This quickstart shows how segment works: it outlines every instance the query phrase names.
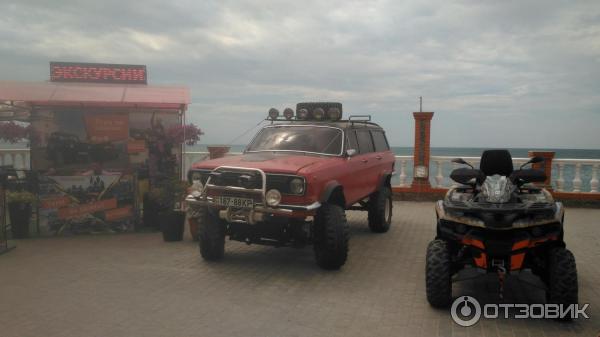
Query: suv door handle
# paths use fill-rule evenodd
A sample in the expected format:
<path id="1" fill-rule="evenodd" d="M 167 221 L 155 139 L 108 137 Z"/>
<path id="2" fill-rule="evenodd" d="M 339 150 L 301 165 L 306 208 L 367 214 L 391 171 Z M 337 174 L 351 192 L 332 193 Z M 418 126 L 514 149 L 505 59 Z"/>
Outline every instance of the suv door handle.
<path id="1" fill-rule="evenodd" d="M 363 163 L 367 163 L 368 161 L 368 159 L 363 159 L 361 160 Z"/>
<path id="2" fill-rule="evenodd" d="M 381 160 L 382 158 L 382 156 L 377 156 L 375 157 L 377 160 Z"/>

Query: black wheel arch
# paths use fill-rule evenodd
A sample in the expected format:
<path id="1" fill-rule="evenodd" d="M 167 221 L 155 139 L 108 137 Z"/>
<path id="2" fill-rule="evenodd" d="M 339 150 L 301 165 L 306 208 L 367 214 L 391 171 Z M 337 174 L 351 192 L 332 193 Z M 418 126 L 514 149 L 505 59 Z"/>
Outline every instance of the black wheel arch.
<path id="1" fill-rule="evenodd" d="M 377 184 L 377 189 L 378 191 L 382 189 L 383 187 L 387 187 L 391 188 L 391 184 L 392 174 L 390 173 L 384 173 L 379 179 L 378 186 Z"/>
<path id="2" fill-rule="evenodd" d="M 346 208 L 346 201 L 343 186 L 338 182 L 334 180 L 327 183 L 321 193 L 319 200 L 322 203 L 330 203 L 338 205 L 342 207 L 342 208 Z"/>

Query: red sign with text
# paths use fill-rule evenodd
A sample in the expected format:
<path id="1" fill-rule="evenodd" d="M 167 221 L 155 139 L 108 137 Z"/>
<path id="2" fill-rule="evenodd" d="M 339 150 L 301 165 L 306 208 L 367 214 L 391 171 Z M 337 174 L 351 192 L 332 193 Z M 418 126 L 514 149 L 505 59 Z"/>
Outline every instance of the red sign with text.
<path id="1" fill-rule="evenodd" d="M 131 205 L 119 208 L 117 208 L 105 211 L 105 217 L 106 221 L 113 221 L 125 218 L 128 218 L 133 216 L 133 210 Z"/>
<path id="2" fill-rule="evenodd" d="M 94 63 L 51 62 L 50 63 L 50 80 L 53 82 L 89 82 L 112 83 L 147 84 L 147 73 L 145 65 L 104 64 Z"/>
<path id="3" fill-rule="evenodd" d="M 62 208 L 58 209 L 58 219 L 67 219 L 79 217 L 100 211 L 103 211 L 108 209 L 112 209 L 117 207 L 117 202 L 116 198 L 111 198 L 113 199 L 102 200 L 80 205 L 74 207 L 70 207 Z"/>
<path id="4" fill-rule="evenodd" d="M 44 209 L 56 209 L 68 206 L 71 202 L 71 198 L 68 196 L 62 196 L 58 197 L 54 197 L 41 199 L 41 208 Z"/>
<path id="5" fill-rule="evenodd" d="M 123 114 L 90 114 L 84 114 L 84 118 L 88 139 L 93 143 L 98 143 L 114 141 L 127 140 L 129 136 L 129 120 L 127 115 Z"/>

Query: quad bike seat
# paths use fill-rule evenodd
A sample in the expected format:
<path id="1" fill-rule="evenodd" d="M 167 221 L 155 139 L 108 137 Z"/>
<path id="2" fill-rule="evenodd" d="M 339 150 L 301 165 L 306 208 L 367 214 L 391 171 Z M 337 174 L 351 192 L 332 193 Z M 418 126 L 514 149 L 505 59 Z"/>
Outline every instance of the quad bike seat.
<path id="1" fill-rule="evenodd" d="M 513 166 L 511 154 L 508 150 L 485 150 L 482 154 L 480 162 L 480 169 L 486 176 L 499 175 L 509 177 L 513 171 Z"/>

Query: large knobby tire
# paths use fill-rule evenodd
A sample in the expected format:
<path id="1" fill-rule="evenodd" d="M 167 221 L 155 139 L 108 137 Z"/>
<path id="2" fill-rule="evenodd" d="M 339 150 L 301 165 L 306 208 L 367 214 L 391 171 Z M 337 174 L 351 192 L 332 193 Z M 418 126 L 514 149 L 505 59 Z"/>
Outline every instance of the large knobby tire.
<path id="1" fill-rule="evenodd" d="M 578 303 L 578 283 L 576 265 L 574 256 L 568 249 L 562 248 L 556 248 L 549 251 L 548 278 L 548 288 L 547 293 L 548 303 L 557 304 L 562 304 L 565 306 Z"/>
<path id="2" fill-rule="evenodd" d="M 379 191 L 375 192 L 370 196 L 368 206 L 368 217 L 369 227 L 372 232 L 381 233 L 387 232 L 389 230 L 391 223 L 393 203 L 391 190 L 388 186 L 384 186 Z"/>
<path id="3" fill-rule="evenodd" d="M 349 228 L 344 209 L 339 205 L 325 203 L 320 207 L 315 216 L 314 223 L 314 249 L 316 261 L 319 266 L 324 269 L 338 269 L 346 262 L 348 253 L 349 233 Z"/>
<path id="4" fill-rule="evenodd" d="M 202 207 L 198 212 L 198 239 L 201 256 L 206 260 L 210 261 L 214 261 L 222 259 L 224 255 L 225 239 L 225 227 L 217 217 L 206 207 Z"/>
<path id="5" fill-rule="evenodd" d="M 442 240 L 435 240 L 430 242 L 427 249 L 426 266 L 426 289 L 427 299 L 431 306 L 439 308 L 444 308 L 449 306 L 452 299 L 451 266 L 450 254 L 446 242 Z"/>

